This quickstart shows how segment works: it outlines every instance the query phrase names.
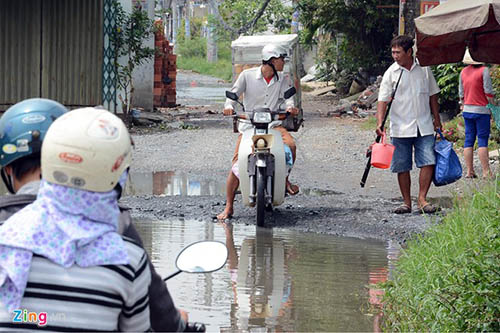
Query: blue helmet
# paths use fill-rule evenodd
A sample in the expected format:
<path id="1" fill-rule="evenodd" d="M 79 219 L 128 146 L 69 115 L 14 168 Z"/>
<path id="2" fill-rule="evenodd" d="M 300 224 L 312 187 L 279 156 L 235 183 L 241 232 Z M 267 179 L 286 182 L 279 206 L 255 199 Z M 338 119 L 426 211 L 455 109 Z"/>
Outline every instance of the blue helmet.
<path id="1" fill-rule="evenodd" d="M 40 153 L 42 142 L 49 127 L 55 119 L 68 111 L 64 106 L 59 103 L 52 100 L 39 98 L 33 98 L 24 100 L 10 107 L 0 118 L 0 166 L 2 169 L 2 177 L 4 173 L 4 167 L 19 159 L 33 154 Z"/>

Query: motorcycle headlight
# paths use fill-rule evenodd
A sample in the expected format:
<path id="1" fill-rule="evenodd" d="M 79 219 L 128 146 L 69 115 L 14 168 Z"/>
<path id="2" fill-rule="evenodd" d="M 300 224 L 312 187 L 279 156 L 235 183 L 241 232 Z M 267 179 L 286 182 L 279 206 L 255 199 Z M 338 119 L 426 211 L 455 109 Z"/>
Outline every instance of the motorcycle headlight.
<path id="1" fill-rule="evenodd" d="M 271 114 L 267 112 L 256 112 L 254 113 L 253 122 L 256 123 L 269 123 L 272 121 Z"/>

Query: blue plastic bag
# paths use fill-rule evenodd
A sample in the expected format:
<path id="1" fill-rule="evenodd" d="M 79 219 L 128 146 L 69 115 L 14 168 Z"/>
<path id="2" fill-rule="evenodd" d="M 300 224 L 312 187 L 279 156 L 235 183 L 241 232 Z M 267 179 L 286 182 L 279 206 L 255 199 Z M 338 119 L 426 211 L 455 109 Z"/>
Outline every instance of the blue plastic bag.
<path id="1" fill-rule="evenodd" d="M 491 110 L 492 116 L 496 125 L 497 129 L 499 129 L 500 131 L 500 106 L 492 105 L 493 104 L 488 104 L 487 107 Z"/>
<path id="2" fill-rule="evenodd" d="M 441 138 L 440 142 L 436 140 L 434 148 L 436 158 L 436 162 L 433 179 L 434 186 L 441 186 L 453 183 L 462 177 L 462 167 L 460 161 L 458 157 L 453 149 L 453 144 L 445 139 L 441 131 L 438 128 L 437 132 Z"/>
<path id="3" fill-rule="evenodd" d="M 293 157 L 291 149 L 288 145 L 284 144 L 285 158 L 287 171 L 289 175 L 293 166 Z"/>

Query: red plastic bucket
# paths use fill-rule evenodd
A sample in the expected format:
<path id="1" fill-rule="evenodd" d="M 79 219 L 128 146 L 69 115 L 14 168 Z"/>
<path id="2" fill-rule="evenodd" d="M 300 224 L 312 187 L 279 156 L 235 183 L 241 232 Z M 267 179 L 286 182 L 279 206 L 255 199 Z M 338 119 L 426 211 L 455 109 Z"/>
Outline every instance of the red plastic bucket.
<path id="1" fill-rule="evenodd" d="M 376 168 L 385 169 L 389 168 L 391 163 L 392 158 L 395 147 L 391 144 L 386 143 L 386 136 L 385 132 L 384 132 L 380 143 L 374 143 L 372 146 L 371 161 L 371 165 Z"/>

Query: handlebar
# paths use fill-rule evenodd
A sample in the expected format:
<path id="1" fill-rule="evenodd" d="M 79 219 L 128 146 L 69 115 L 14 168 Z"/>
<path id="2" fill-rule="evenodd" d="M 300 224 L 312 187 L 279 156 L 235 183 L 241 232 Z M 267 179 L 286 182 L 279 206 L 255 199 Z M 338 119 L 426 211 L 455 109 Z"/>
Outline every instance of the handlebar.
<path id="1" fill-rule="evenodd" d="M 231 116 L 235 118 L 242 119 L 249 119 L 249 116 L 253 116 L 254 113 L 258 111 L 245 111 L 243 112 L 238 112 L 240 113 L 233 112 L 233 114 L 227 116 Z M 285 110 L 281 110 L 277 111 L 265 111 L 271 113 L 271 115 L 286 115 L 289 113 Z"/>

